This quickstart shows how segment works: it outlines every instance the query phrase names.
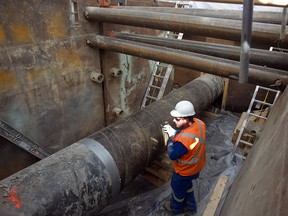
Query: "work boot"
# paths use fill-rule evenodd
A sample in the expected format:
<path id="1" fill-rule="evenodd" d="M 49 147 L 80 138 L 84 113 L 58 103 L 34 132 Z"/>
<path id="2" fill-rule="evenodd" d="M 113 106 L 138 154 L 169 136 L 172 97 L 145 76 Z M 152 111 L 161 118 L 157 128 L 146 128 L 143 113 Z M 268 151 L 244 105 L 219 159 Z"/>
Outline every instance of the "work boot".
<path id="1" fill-rule="evenodd" d="M 195 209 L 196 210 L 189 209 L 186 207 L 184 207 L 184 211 L 185 213 L 189 213 L 189 215 L 196 215 L 197 214 L 197 210 Z"/>
<path id="2" fill-rule="evenodd" d="M 181 215 L 186 216 L 186 214 L 182 214 L 185 212 L 180 213 L 176 213 L 172 211 L 170 204 L 170 202 L 168 199 L 166 202 L 165 200 L 164 207 L 165 209 L 170 212 L 174 215 Z"/>
<path id="3" fill-rule="evenodd" d="M 190 216 L 194 215 L 197 215 L 197 211 L 196 210 L 192 210 L 184 209 L 184 211 L 186 214 L 187 215 L 192 215 Z"/>

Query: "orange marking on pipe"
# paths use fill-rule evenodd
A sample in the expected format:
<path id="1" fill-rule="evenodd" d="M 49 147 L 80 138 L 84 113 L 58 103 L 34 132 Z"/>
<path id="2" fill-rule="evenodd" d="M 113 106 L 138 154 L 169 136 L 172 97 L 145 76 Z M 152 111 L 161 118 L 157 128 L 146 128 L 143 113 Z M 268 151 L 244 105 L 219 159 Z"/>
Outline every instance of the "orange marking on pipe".
<path id="1" fill-rule="evenodd" d="M 9 201 L 13 202 L 14 204 L 15 202 L 15 208 L 21 208 L 21 204 L 22 206 L 20 199 L 19 199 L 15 189 L 16 188 L 12 187 L 9 194 Z"/>

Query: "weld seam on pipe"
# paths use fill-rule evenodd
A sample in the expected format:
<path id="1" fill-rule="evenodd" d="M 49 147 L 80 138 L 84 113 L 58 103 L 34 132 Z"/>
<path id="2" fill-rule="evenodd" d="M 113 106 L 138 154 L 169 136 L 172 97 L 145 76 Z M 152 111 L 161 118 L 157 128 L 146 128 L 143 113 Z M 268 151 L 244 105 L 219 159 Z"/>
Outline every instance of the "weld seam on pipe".
<path id="1" fill-rule="evenodd" d="M 85 138 L 77 142 L 83 144 L 88 148 L 100 159 L 103 164 L 107 169 L 111 177 L 112 181 L 112 195 L 114 196 L 118 194 L 120 190 L 120 183 L 121 181 L 119 171 L 117 166 L 113 158 L 106 148 L 98 142 L 90 138 Z"/>

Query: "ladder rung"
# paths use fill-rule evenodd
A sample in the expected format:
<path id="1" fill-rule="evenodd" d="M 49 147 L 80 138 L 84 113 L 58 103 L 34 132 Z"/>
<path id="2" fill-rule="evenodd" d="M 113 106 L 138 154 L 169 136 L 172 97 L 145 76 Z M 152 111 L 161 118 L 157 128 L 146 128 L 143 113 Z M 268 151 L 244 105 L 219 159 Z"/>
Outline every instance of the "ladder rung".
<path id="1" fill-rule="evenodd" d="M 167 67 L 169 64 L 161 62 L 159 62 L 155 65 L 158 67 Z"/>
<path id="2" fill-rule="evenodd" d="M 158 99 L 155 97 L 154 97 L 148 95 L 145 97 L 156 100 Z"/>
<path id="3" fill-rule="evenodd" d="M 161 68 L 167 67 L 167 65 L 164 65 L 160 64 L 162 65 L 159 64 L 155 66 L 159 67 L 163 67 Z"/>
<path id="4" fill-rule="evenodd" d="M 271 106 L 273 106 L 273 104 L 266 102 L 255 99 L 254 101 L 259 103 Z"/>
<path id="5" fill-rule="evenodd" d="M 153 85 L 148 86 L 150 87 L 155 88 L 157 89 L 160 89 L 161 87 Z"/>
<path id="6" fill-rule="evenodd" d="M 250 115 L 261 118 L 266 120 L 267 118 L 263 116 L 258 115 L 253 113 L 249 113 L 249 115 Z"/>
<path id="7" fill-rule="evenodd" d="M 253 145 L 253 144 L 246 141 L 240 139 L 239 142 L 240 142 L 247 145 L 252 147 Z"/>
<path id="8" fill-rule="evenodd" d="M 235 157 L 236 156 L 242 159 L 246 159 L 247 158 L 243 155 L 241 155 L 237 153 L 235 153 Z"/>
<path id="9" fill-rule="evenodd" d="M 160 75 L 153 74 L 154 77 L 160 78 L 164 78 L 164 76 L 160 76 Z"/>
<path id="10" fill-rule="evenodd" d="M 259 89 L 263 89 L 269 91 L 276 92 L 276 93 L 280 90 L 276 90 L 268 88 L 261 86 L 259 86 Z"/>

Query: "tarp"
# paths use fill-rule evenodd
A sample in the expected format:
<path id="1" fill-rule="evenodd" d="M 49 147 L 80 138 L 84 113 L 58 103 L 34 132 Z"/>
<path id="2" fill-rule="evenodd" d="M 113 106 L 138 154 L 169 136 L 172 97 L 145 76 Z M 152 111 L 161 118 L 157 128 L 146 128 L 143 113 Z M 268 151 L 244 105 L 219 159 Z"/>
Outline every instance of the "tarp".
<path id="1" fill-rule="evenodd" d="M 218 216 L 227 193 L 234 179 L 242 165 L 243 161 L 234 155 L 236 149 L 232 141 L 233 132 L 239 120 L 239 117 L 227 111 L 220 113 L 218 118 L 204 116 L 200 117 L 206 124 L 207 130 L 206 144 L 207 150 L 207 163 L 204 169 L 201 171 L 200 176 L 195 182 L 194 180 L 195 195 L 198 205 L 198 215 L 202 215 L 208 203 L 218 178 L 222 175 L 228 176 L 228 181 L 217 209 L 216 214 Z M 165 201 L 170 199 L 172 190 L 169 182 L 159 187 L 154 186 L 139 177 L 137 177 L 133 182 L 114 199 L 112 203 L 105 208 L 100 215 L 105 216 L 125 215 L 130 216 L 149 216 L 159 215 L 164 216 L 173 214 L 166 211 L 163 206 Z"/>

